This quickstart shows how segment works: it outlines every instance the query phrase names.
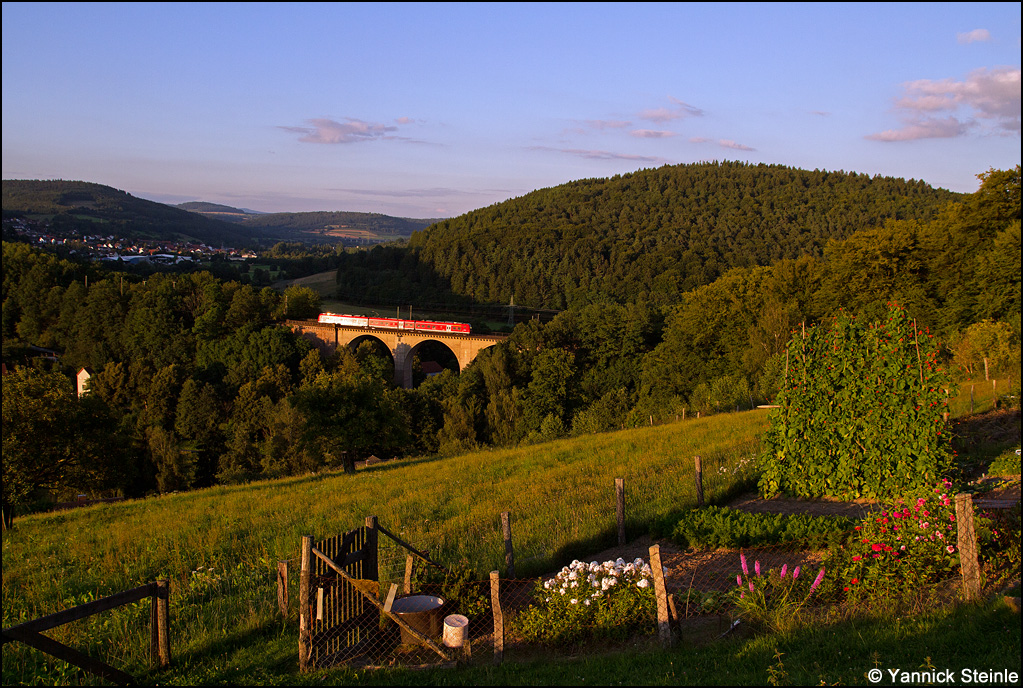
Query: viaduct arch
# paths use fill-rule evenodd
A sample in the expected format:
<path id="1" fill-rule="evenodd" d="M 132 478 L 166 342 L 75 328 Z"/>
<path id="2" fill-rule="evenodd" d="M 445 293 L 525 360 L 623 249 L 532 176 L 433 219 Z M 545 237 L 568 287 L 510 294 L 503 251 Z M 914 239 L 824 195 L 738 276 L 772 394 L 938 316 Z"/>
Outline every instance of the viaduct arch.
<path id="1" fill-rule="evenodd" d="M 316 321 L 289 321 L 285 323 L 326 353 L 331 353 L 340 346 L 347 346 L 357 339 L 369 336 L 381 341 L 389 350 L 394 361 L 395 383 L 409 389 L 413 384 L 412 356 L 418 345 L 430 341 L 442 343 L 455 354 L 460 372 L 472 362 L 480 351 L 507 339 L 507 334 L 491 334 L 483 335 L 433 332 L 429 333 L 387 329 L 353 327 L 334 324 L 323 324 Z"/>

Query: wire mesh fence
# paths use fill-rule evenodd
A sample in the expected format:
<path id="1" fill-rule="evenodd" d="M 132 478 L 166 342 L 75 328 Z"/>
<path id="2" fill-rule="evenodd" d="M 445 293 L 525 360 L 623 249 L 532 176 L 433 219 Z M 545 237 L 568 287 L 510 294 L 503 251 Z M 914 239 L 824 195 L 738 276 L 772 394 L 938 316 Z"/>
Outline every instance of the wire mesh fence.
<path id="1" fill-rule="evenodd" d="M 334 645 L 310 652 L 311 665 L 322 667 L 344 662 L 366 666 L 439 664 L 456 661 L 499 662 L 507 652 L 535 657 L 589 644 L 599 648 L 618 641 L 656 643 L 681 638 L 691 642 L 712 640 L 744 628 L 780 631 L 798 620 L 803 623 L 836 608 L 853 609 L 862 604 L 878 605 L 881 593 L 860 594 L 852 545 L 872 551 L 869 541 L 827 542 L 819 536 L 774 543 L 747 544 L 743 547 L 682 545 L 664 539 L 655 547 L 647 536 L 578 562 L 545 554 L 546 574 L 517 577 L 513 574 L 517 555 L 531 549 L 513 541 L 509 518 L 495 518 L 489 538 L 504 545 L 505 563 L 487 577 L 479 574 L 479 561 L 443 561 L 377 524 L 373 529 L 376 541 L 373 556 L 362 551 L 371 538 L 366 535 L 338 537 L 332 556 L 345 575 L 326 564 L 312 577 L 306 603 L 313 645 L 333 638 Z M 911 569 L 898 569 L 897 553 L 879 549 L 876 556 L 889 556 L 893 569 L 870 585 L 892 584 L 902 604 L 911 603 L 908 584 L 899 588 L 900 575 L 915 586 L 919 604 L 945 603 L 970 596 L 969 578 L 968 558 L 989 559 L 983 549 L 1005 546 L 981 537 L 981 553 L 956 552 L 963 562 L 926 578 L 912 578 Z M 1002 558 L 1002 569 L 985 573 L 988 584 L 1019 578 L 1018 536 L 1014 553 Z M 870 516 L 879 521 L 890 512 L 879 510 Z M 949 538 L 955 538 L 954 525 L 945 525 Z M 613 540 L 615 527 L 606 528 Z"/>

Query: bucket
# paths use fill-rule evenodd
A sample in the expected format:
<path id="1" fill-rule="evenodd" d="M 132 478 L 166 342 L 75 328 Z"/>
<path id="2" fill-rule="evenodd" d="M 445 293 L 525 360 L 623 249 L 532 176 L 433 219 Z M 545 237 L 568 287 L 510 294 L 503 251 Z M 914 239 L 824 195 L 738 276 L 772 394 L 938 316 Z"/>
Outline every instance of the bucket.
<path id="1" fill-rule="evenodd" d="M 453 648 L 459 648 L 464 646 L 467 635 L 469 620 L 464 615 L 452 614 L 444 618 L 443 637 L 443 643 L 446 647 Z"/>
<path id="2" fill-rule="evenodd" d="M 442 620 L 441 609 L 445 602 L 441 597 L 426 595 L 415 595 L 395 599 L 390 610 L 411 627 L 423 635 L 433 640 L 440 639 L 442 632 Z M 418 644 L 420 641 L 410 634 L 406 629 L 401 628 L 402 644 Z"/>

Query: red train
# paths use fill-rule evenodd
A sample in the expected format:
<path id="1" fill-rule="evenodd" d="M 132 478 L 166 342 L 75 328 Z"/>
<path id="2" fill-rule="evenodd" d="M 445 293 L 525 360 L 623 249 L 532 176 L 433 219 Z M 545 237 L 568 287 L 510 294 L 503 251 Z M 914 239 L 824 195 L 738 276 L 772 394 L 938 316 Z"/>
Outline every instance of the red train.
<path id="1" fill-rule="evenodd" d="M 335 324 L 353 327 L 389 329 L 426 332 L 439 332 L 469 334 L 471 330 L 470 324 L 452 322 L 415 320 L 407 320 L 395 318 L 385 318 L 327 313 L 320 313 L 318 322 L 324 324 Z"/>

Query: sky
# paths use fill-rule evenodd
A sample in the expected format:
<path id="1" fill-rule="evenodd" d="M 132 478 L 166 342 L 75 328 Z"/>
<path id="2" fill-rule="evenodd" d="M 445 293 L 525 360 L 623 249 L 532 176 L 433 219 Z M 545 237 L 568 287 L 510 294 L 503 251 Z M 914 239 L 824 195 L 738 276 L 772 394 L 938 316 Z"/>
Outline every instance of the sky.
<path id="1" fill-rule="evenodd" d="M 387 4 L 303 3 L 4 3 L 2 7 L 2 179 L 65 179 L 101 183 L 165 204 L 201 200 L 267 212 L 345 210 L 419 218 L 448 217 L 577 179 L 607 177 L 665 165 L 731 160 L 916 179 L 960 193 L 978 189 L 978 173 L 1020 165 L 1020 3 L 750 3 Z"/>

